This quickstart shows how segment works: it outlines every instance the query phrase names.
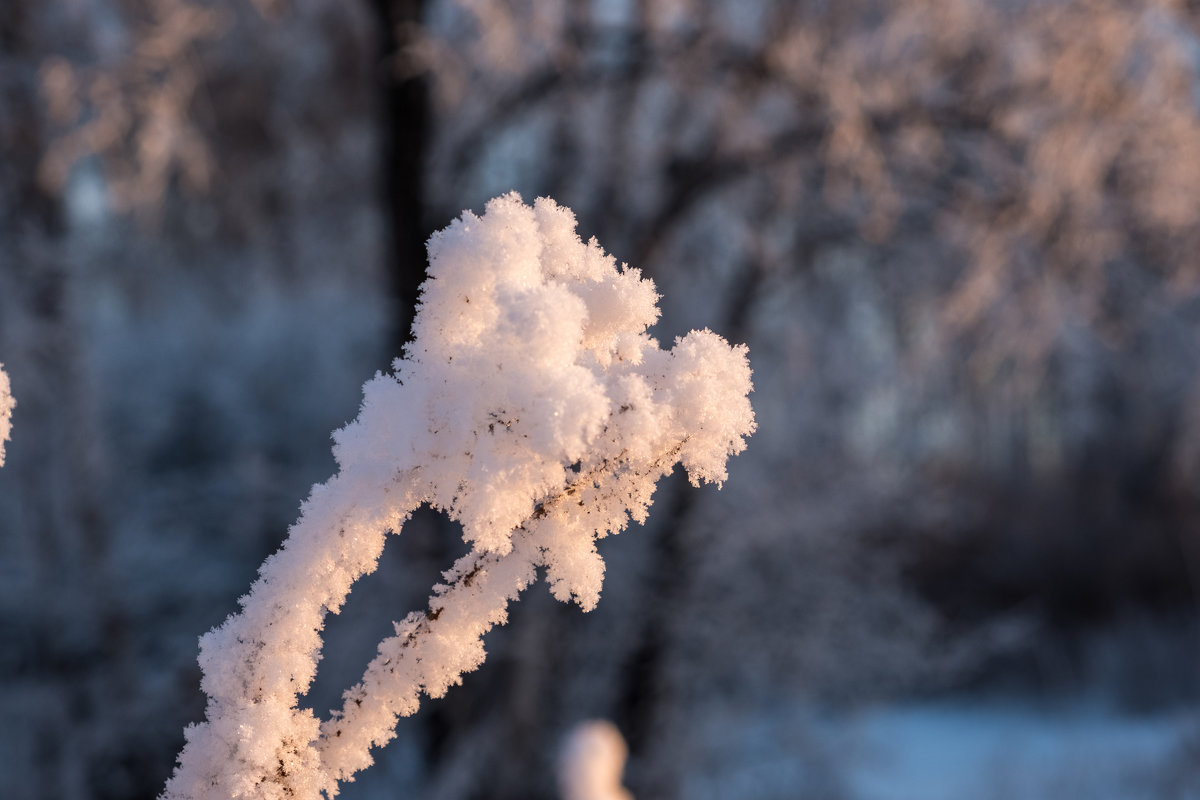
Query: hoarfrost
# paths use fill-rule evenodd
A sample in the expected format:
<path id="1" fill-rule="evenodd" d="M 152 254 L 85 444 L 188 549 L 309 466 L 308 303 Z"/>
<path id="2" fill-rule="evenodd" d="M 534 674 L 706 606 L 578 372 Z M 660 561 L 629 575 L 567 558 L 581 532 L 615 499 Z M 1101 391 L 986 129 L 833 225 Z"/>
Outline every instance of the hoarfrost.
<path id="1" fill-rule="evenodd" d="M 9 441 L 11 433 L 11 416 L 17 402 L 12 395 L 10 380 L 1 363 L 0 364 L 0 468 L 5 464 L 5 442 Z"/>
<path id="2" fill-rule="evenodd" d="M 657 480 L 682 462 L 693 483 L 724 481 L 726 457 L 741 452 L 756 423 L 749 401 L 751 375 L 745 346 L 731 347 L 711 331 L 691 332 L 665 352 L 646 331 L 659 315 L 653 283 L 577 236 L 572 212 L 543 197 L 530 206 L 513 193 L 492 200 L 481 217 L 468 212 L 429 240 L 430 267 L 414 324 L 414 341 L 390 372 L 367 381 L 359 418 L 334 434 L 338 474 L 313 489 L 281 550 L 266 560 L 240 611 L 201 639 L 202 688 L 208 696 L 207 721 L 190 727 L 178 767 L 163 796 L 169 800 L 311 798 L 337 795 L 338 784 L 372 763 L 371 749 L 392 739 L 397 718 L 417 711 L 421 694 L 438 698 L 484 660 L 483 634 L 506 619 L 507 607 L 544 567 L 553 596 L 590 610 L 598 600 L 605 568 L 594 541 L 645 518 Z M 447 571 L 424 612 L 413 612 L 382 643 L 359 683 L 346 692 L 344 706 L 323 722 L 297 702 L 315 677 L 325 614 L 339 611 L 354 581 L 375 568 L 388 531 L 398 531 L 415 508 L 427 503 L 460 522 L 472 550 Z"/>

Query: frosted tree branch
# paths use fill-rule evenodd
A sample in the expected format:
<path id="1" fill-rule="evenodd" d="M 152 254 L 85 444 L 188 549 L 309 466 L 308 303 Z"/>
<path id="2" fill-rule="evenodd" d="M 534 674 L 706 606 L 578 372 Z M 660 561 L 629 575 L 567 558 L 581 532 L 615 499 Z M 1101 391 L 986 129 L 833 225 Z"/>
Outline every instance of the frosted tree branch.
<path id="1" fill-rule="evenodd" d="M 0 363 L 0 468 L 5 464 L 5 442 L 10 439 L 11 431 L 11 416 L 17 402 L 12 395 L 9 378 L 3 368 L 4 364 Z"/>
<path id="2" fill-rule="evenodd" d="M 556 538 L 570 521 L 571 507 L 580 508 L 584 491 L 613 492 L 622 482 L 613 468 L 618 462 L 606 462 L 543 503 L 514 531 L 512 551 L 504 555 L 472 550 L 443 575 L 447 583 L 435 587 L 427 612 L 414 612 L 396 626 L 396 635 L 383 641 L 359 684 L 347 692 L 344 707 L 322 726 L 321 751 L 324 765 L 343 781 L 371 763 L 367 751 L 392 739 L 397 718 L 416 712 L 421 691 L 438 698 L 464 674 L 473 670 L 485 660 L 481 637 L 495 625 L 505 622 L 507 605 L 534 580 L 536 567 L 554 568 L 550 555 L 556 553 Z M 634 479 L 655 481 L 672 469 L 682 443 L 651 463 L 649 474 L 634 474 Z M 578 589 L 565 584 L 552 584 L 559 599 L 567 600 Z M 599 595 L 575 595 L 584 608 L 593 607 Z"/>
<path id="3" fill-rule="evenodd" d="M 507 605 L 543 571 L 555 597 L 592 609 L 598 600 L 605 567 L 595 541 L 645 518 L 657 480 L 681 462 L 694 483 L 724 481 L 726 457 L 741 451 L 754 426 L 746 348 L 730 346 L 710 331 L 693 331 L 665 352 L 645 331 L 658 315 L 653 284 L 577 237 L 572 213 L 543 198 L 530 207 L 514 194 L 492 200 L 482 218 L 468 213 L 430 240 L 430 272 L 414 324 L 414 342 L 391 374 L 368 380 L 359 418 L 334 435 L 339 474 L 313 490 L 282 549 L 265 562 L 240 611 L 201 639 L 202 687 L 208 696 L 207 721 L 192 727 L 164 798 L 313 798 L 337 795 L 339 785 L 373 762 L 370 750 L 392 739 L 397 717 L 416 712 L 421 694 L 438 697 L 484 660 L 483 634 L 506 619 Z M 359 683 L 345 693 L 345 704 L 323 723 L 298 701 L 315 677 L 325 613 L 339 611 L 354 581 L 375 568 L 389 530 L 396 531 L 420 504 L 431 504 L 460 522 L 472 550 L 445 573 L 423 612 L 411 613 L 381 645 Z"/>

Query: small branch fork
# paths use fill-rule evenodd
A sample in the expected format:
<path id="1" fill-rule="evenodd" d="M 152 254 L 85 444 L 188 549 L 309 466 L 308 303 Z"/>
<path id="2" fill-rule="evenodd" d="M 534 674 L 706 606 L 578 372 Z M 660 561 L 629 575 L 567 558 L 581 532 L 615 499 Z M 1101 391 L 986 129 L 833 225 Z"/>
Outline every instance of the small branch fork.
<path id="1" fill-rule="evenodd" d="M 324 723 L 316 746 L 329 773 L 338 780 L 347 780 L 372 762 L 368 750 L 393 738 L 397 717 L 415 714 L 421 693 L 438 698 L 465 673 L 475 670 L 483 660 L 482 637 L 496 624 L 504 623 L 508 605 L 536 578 L 536 568 L 545 564 L 547 543 L 545 520 L 569 514 L 568 502 L 582 490 L 612 485 L 625 479 L 656 479 L 672 468 L 687 439 L 683 439 L 640 470 L 634 471 L 625 451 L 592 467 L 551 497 L 538 504 L 528 518 L 514 529 L 511 551 L 504 553 L 474 550 L 461 558 L 445 573 L 448 583 L 436 586 L 427 611 L 410 613 L 396 628 L 396 635 L 383 640 L 359 683 L 344 693 L 345 704 Z"/>

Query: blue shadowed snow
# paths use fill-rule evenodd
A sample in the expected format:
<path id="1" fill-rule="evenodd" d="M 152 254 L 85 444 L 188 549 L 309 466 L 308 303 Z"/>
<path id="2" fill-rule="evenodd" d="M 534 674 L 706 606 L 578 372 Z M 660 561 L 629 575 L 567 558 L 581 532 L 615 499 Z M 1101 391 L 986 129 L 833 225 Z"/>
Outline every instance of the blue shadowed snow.
<path id="1" fill-rule="evenodd" d="M 680 751 L 682 795 L 690 800 L 1055 800 L 1200 800 L 1200 713 L 1195 709 L 1143 716 L 1122 715 L 1097 705 L 1040 707 L 1018 699 L 1009 704 L 973 700 L 882 705 L 853 712 L 818 712 L 802 703 L 780 702 L 775 708 L 721 707 L 698 710 L 703 718 L 691 727 L 688 744 Z"/>
<path id="2" fill-rule="evenodd" d="M 881 708 L 859 714 L 853 725 L 857 733 L 859 755 L 846 777 L 853 796 L 865 800 L 944 800 L 1019 798 L 1030 800 L 1072 797 L 1110 800 L 1159 796 L 1153 785 L 1171 779 L 1168 773 L 1183 741 L 1197 729 L 1195 714 L 1125 717 L 1090 709 L 1050 711 L 1017 706 L 981 706 L 929 704 Z M 1190 798 L 1196 794 L 1171 795 Z"/>

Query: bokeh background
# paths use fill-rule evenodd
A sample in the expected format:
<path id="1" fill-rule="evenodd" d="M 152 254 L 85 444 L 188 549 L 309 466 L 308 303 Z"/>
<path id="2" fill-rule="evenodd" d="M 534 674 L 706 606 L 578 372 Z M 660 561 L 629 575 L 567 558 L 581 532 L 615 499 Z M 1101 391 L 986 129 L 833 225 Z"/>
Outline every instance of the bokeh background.
<path id="1" fill-rule="evenodd" d="M 535 586 L 488 641 L 489 661 L 444 699 L 427 703 L 344 798 L 554 798 L 560 746 L 582 719 L 611 719 L 630 744 L 626 784 L 639 799 L 1200 798 L 1200 7 L 1191 2 L 1090 0 L 62 0 L 6 0 L 0 18 L 0 353 L 18 401 L 0 496 L 0 793 L 12 799 L 154 798 L 171 770 L 185 724 L 203 718 L 195 640 L 233 610 L 263 558 L 279 546 L 309 487 L 332 473 L 329 432 L 355 416 L 361 383 L 398 354 L 407 335 L 429 233 L 504 191 L 551 196 L 577 213 L 581 234 L 655 279 L 663 295 L 660 340 L 703 326 L 750 346 L 759 429 L 722 490 L 691 490 L 678 475 L 661 484 L 648 525 L 601 542 L 609 572 L 598 610 L 585 615 Z M 452 525 L 431 512 L 411 521 L 329 627 L 321 674 L 308 699 L 322 711 L 357 677 L 392 620 L 422 606 L 431 584 L 463 548 Z"/>

